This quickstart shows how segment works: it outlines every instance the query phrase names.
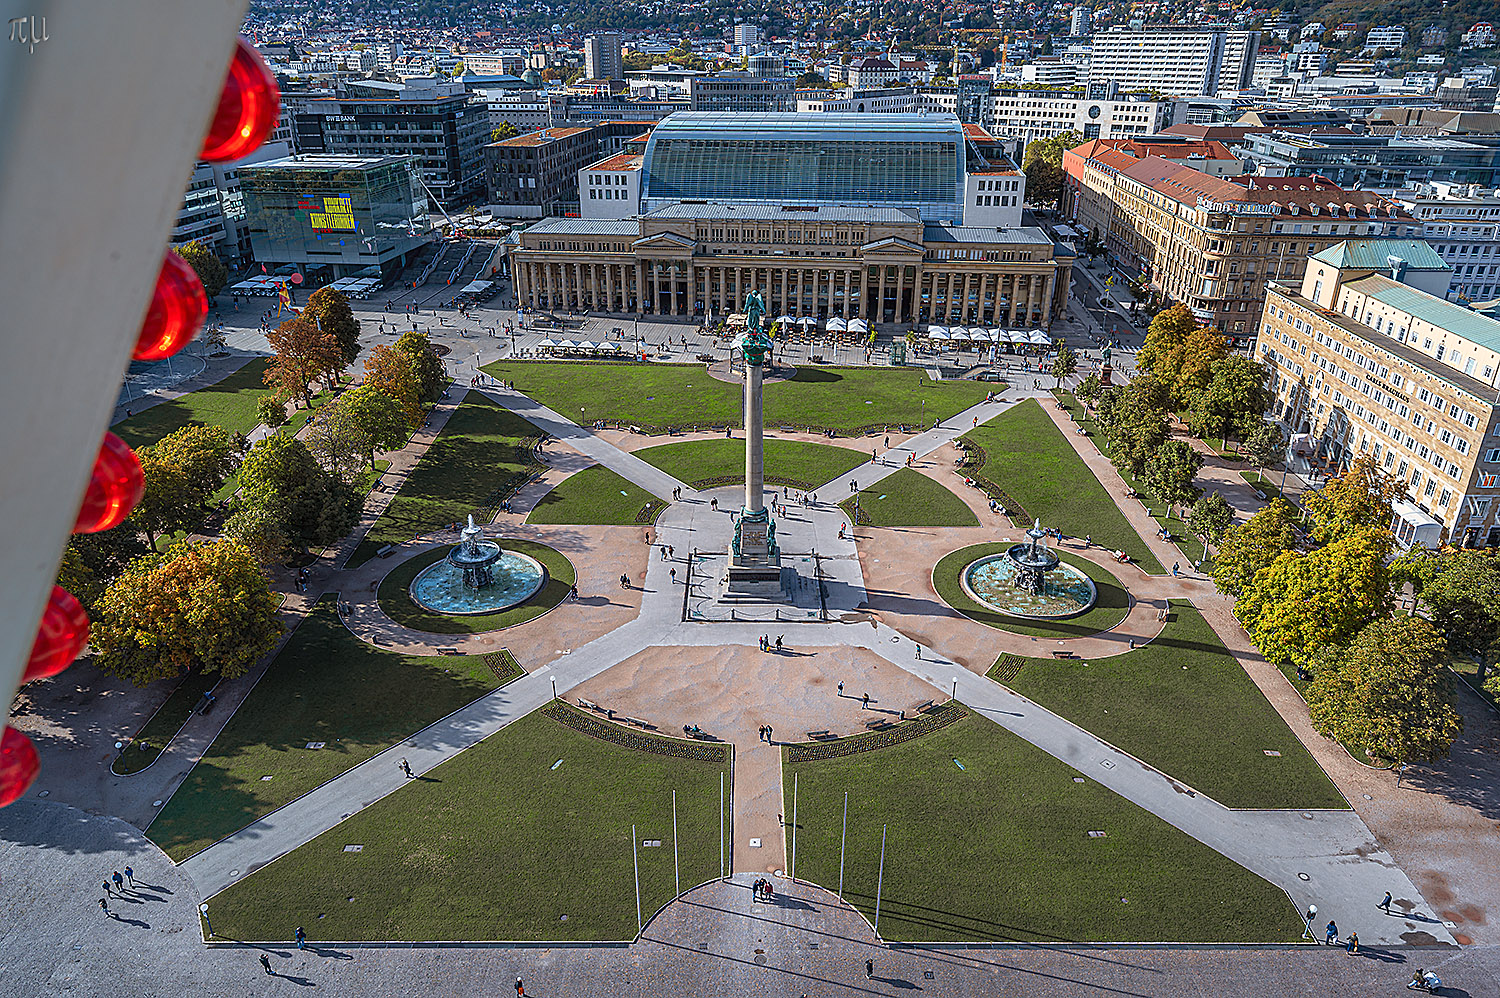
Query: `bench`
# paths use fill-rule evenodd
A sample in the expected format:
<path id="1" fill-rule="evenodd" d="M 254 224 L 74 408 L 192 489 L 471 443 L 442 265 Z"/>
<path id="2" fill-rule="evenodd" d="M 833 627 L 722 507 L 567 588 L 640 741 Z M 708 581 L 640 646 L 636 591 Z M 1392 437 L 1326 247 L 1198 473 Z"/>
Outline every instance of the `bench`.
<path id="1" fill-rule="evenodd" d="M 1051 652 L 1051 656 L 1055 659 L 1076 659 L 1078 658 L 1077 654 L 1071 651 L 1065 651 L 1055 650 Z"/>
<path id="2" fill-rule="evenodd" d="M 439 647 L 437 650 L 439 655 L 446 656 L 456 656 L 462 653 L 455 647 Z"/>
<path id="3" fill-rule="evenodd" d="M 577 699 L 577 703 L 586 709 L 602 713 L 604 710 L 598 704 L 581 697 Z"/>
<path id="4" fill-rule="evenodd" d="M 927 712 L 935 707 L 935 702 L 929 698 L 929 700 L 907 708 L 907 713 L 915 714 Z"/>
<path id="5" fill-rule="evenodd" d="M 830 731 L 826 730 L 819 730 L 815 731 L 807 731 L 807 737 L 811 740 L 821 740 L 834 737 Z"/>
<path id="6" fill-rule="evenodd" d="M 866 722 L 865 727 L 870 730 L 879 730 L 884 728 L 893 726 L 893 724 L 888 718 L 881 718 Z"/>
<path id="7" fill-rule="evenodd" d="M 386 544 L 377 550 L 377 557 L 383 558 L 387 558 L 395 551 L 395 544 Z"/>
<path id="8" fill-rule="evenodd" d="M 617 719 L 626 723 L 635 725 L 642 728 L 652 728 L 655 726 L 644 720 L 629 716 L 622 716 Z"/>

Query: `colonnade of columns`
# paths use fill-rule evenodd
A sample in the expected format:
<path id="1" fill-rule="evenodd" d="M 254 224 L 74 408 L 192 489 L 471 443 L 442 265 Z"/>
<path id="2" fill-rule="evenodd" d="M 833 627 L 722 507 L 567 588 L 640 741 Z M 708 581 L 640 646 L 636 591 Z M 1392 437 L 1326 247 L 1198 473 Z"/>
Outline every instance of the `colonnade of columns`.
<path id="1" fill-rule="evenodd" d="M 529 308 L 688 316 L 701 315 L 706 309 L 717 315 L 740 311 L 747 291 L 761 289 L 771 315 L 860 318 L 870 321 L 991 326 L 1049 326 L 1059 292 L 1056 273 L 1005 273 L 972 268 L 961 270 L 928 270 L 913 264 L 736 265 L 646 259 L 627 262 L 518 261 L 515 268 L 518 300 Z"/>

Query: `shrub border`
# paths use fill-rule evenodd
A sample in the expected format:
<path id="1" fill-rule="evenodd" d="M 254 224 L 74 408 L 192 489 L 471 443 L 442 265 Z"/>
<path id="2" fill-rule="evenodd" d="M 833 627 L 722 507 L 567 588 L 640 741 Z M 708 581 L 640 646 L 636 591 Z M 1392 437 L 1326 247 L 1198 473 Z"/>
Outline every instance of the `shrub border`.
<path id="1" fill-rule="evenodd" d="M 728 764 L 730 757 L 730 746 L 722 743 L 707 743 L 638 732 L 598 718 L 570 705 L 560 699 L 551 701 L 540 710 L 542 714 L 582 733 L 626 748 L 669 757 L 723 764 Z"/>
<path id="2" fill-rule="evenodd" d="M 794 743 L 786 746 L 786 762 L 790 764 L 836 758 L 892 746 L 935 731 L 969 715 L 970 710 L 957 701 L 950 700 L 931 712 L 899 724 L 892 728 L 865 732 L 829 741 Z"/>

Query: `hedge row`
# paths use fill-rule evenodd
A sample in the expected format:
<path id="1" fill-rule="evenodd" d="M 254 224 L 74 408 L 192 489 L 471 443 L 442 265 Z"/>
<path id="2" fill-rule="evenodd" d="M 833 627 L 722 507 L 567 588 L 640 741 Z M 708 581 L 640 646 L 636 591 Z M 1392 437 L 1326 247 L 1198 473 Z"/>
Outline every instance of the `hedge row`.
<path id="1" fill-rule="evenodd" d="M 523 675 L 524 672 L 507 648 L 500 651 L 483 655 L 484 662 L 493 672 L 502 686 Z"/>
<path id="2" fill-rule="evenodd" d="M 654 523 L 659 514 L 665 507 L 666 503 L 656 500 L 651 500 L 642 506 L 635 516 L 635 524 L 649 524 Z"/>
<path id="3" fill-rule="evenodd" d="M 1014 523 L 1030 523 L 1032 519 L 1022 505 L 1000 486 L 984 476 L 981 471 L 987 463 L 987 453 L 982 446 L 968 439 L 963 439 L 959 442 L 964 449 L 965 456 L 960 468 L 969 472 L 968 477 L 972 477 L 982 490 L 999 502 Z M 971 451 L 977 453 L 977 458 L 971 455 Z"/>
<path id="4" fill-rule="evenodd" d="M 1027 659 L 1021 656 L 1009 653 L 1001 655 L 987 674 L 988 678 L 1003 684 L 1008 684 L 1016 678 L 1027 663 Z"/>
<path id="5" fill-rule="evenodd" d="M 968 709 L 956 701 L 951 700 L 933 711 L 887 729 L 867 732 L 829 741 L 791 744 L 787 748 L 786 762 L 793 763 L 830 759 L 891 746 L 935 731 L 968 715 Z"/>
<path id="6" fill-rule="evenodd" d="M 591 715 L 560 700 L 554 700 L 541 709 L 544 715 L 585 734 L 631 749 L 670 757 L 724 764 L 728 763 L 729 749 L 727 745 L 658 736 L 636 731 Z"/>

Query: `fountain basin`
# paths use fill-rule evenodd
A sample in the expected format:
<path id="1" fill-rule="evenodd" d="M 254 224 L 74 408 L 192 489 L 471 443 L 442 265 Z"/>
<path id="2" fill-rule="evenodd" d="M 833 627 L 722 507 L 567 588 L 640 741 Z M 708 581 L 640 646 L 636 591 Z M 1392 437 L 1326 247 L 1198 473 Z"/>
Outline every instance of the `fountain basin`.
<path id="1" fill-rule="evenodd" d="M 1008 551 L 981 557 L 968 565 L 960 574 L 960 582 L 966 595 L 978 603 L 1002 614 L 1029 619 L 1062 619 L 1079 615 L 1091 609 L 1097 600 L 1097 589 L 1092 579 L 1082 571 L 1063 561 L 1042 573 L 1042 592 L 1034 593 L 1015 585 L 1022 570 Z"/>
<path id="2" fill-rule="evenodd" d="M 466 615 L 496 613 L 521 604 L 536 594 L 546 582 L 547 572 L 541 563 L 526 555 L 507 550 L 487 565 L 493 580 L 482 588 L 474 589 L 465 585 L 464 569 L 445 558 L 437 561 L 422 570 L 412 581 L 408 590 L 411 599 L 419 606 L 432 612 L 454 615 Z"/>

